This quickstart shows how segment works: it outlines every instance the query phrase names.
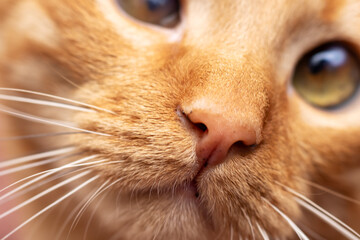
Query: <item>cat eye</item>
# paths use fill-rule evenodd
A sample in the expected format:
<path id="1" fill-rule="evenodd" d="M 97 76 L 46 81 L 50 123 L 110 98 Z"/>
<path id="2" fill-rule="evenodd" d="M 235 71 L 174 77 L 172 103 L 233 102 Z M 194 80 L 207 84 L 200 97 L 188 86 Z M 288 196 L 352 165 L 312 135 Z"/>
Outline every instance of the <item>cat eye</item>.
<path id="1" fill-rule="evenodd" d="M 314 106 L 322 108 L 328 108 L 337 107 L 346 102 L 352 97 L 358 88 L 360 80 L 360 71 L 358 59 L 356 57 L 348 48 L 340 44 L 327 44 L 316 49 L 305 55 L 298 63 L 295 70 L 292 81 L 294 88 L 302 98 Z"/>
<path id="2" fill-rule="evenodd" d="M 140 20 L 144 22 L 162 26 L 162 27 L 166 27 L 170 28 L 175 26 L 179 23 L 180 17 L 179 11 L 180 7 L 179 0 L 116 0 L 119 6 L 129 15 L 136 19 Z"/>

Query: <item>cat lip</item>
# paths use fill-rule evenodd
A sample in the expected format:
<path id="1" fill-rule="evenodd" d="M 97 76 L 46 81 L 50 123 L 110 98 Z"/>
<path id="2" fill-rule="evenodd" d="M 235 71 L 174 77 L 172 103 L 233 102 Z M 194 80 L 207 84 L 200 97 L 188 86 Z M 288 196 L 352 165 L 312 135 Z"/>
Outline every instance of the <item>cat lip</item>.
<path id="1" fill-rule="evenodd" d="M 195 175 L 192 180 L 192 182 L 196 182 L 196 180 L 201 174 L 208 166 L 208 159 L 199 159 L 201 160 L 197 160 L 199 164 L 198 165 L 198 169 Z"/>
<path id="2" fill-rule="evenodd" d="M 199 177 L 207 166 L 207 160 L 202 160 L 204 161 L 198 161 L 199 164 L 198 164 L 196 173 L 195 174 L 190 180 L 191 181 L 186 181 L 186 183 L 182 184 L 177 188 L 178 190 L 177 192 L 186 197 L 194 200 L 197 200 L 200 194 L 199 191 L 197 182 Z"/>
<path id="3" fill-rule="evenodd" d="M 192 179 L 188 187 L 193 193 L 193 197 L 194 195 L 197 199 L 199 197 L 200 193 L 197 185 L 198 179 L 202 174 L 208 167 L 208 159 L 200 159 L 202 160 L 198 160 L 198 170 L 195 175 Z"/>
<path id="4" fill-rule="evenodd" d="M 199 195 L 197 187 L 195 181 L 191 181 L 190 183 L 183 186 L 184 187 L 179 188 L 179 193 L 188 198 L 192 199 L 196 199 Z"/>

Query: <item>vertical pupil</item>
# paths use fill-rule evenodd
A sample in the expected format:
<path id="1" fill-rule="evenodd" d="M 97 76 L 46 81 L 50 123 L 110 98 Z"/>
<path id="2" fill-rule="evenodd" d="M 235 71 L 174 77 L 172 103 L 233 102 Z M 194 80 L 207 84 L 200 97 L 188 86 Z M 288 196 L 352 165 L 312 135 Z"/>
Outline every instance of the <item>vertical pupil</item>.
<path id="1" fill-rule="evenodd" d="M 148 0 L 146 1 L 148 9 L 151 11 L 155 11 L 159 8 L 164 6 L 164 4 L 165 6 L 168 0 Z"/>

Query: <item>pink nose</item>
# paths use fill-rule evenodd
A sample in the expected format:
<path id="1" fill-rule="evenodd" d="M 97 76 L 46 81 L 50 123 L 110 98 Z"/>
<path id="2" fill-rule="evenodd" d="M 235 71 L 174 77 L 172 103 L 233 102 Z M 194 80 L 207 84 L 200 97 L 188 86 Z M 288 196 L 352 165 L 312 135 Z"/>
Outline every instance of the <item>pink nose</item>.
<path id="1" fill-rule="evenodd" d="M 226 117 L 220 113 L 215 113 L 208 110 L 198 109 L 193 109 L 187 116 L 190 121 L 198 128 L 203 131 L 197 144 L 196 149 L 196 154 L 199 159 L 206 160 L 209 165 L 216 165 L 222 163 L 225 159 L 230 148 L 234 143 L 241 142 L 248 146 L 256 144 L 257 140 L 255 128 L 242 125 L 236 118 Z"/>

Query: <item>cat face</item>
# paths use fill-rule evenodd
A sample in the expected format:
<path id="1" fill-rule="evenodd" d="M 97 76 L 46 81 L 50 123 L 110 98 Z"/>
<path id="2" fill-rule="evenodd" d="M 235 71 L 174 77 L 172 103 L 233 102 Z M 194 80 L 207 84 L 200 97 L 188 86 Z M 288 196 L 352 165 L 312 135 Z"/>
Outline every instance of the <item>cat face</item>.
<path id="1" fill-rule="evenodd" d="M 360 53 L 360 34 L 356 30 L 360 23 L 359 1 L 220 1 L 182 1 L 178 20 L 171 29 L 132 18 L 117 1 L 19 1 L 13 6 L 5 1 L 4 6 L 10 8 L 6 23 L 0 25 L 4 33 L 0 71 L 1 76 L 8 81 L 1 85 L 44 92 L 74 99 L 98 108 L 91 107 L 92 111 L 63 111 L 35 108 L 30 113 L 74 122 L 77 130 L 87 130 L 85 134 L 73 134 L 50 143 L 43 139 L 27 140 L 22 144 L 49 151 L 49 145 L 60 146 L 71 145 L 85 157 L 90 156 L 102 162 L 92 167 L 89 179 L 96 177 L 99 186 L 88 186 L 89 189 L 107 190 L 100 207 L 94 210 L 96 221 L 100 222 L 103 235 L 121 239 L 227 239 L 237 237 L 248 239 L 277 238 L 284 239 L 295 235 L 291 223 L 302 218 L 304 211 L 300 206 L 309 206 L 305 197 L 311 196 L 308 181 L 334 175 L 360 162 L 360 96 L 356 93 L 345 103 L 331 109 L 314 106 L 301 95 L 292 83 L 299 62 L 306 53 L 326 43 L 345 44 L 356 60 Z M 13 132 L 30 133 L 35 129 L 58 130 L 66 125 L 49 126 L 26 124 Z M 14 120 L 9 126 L 20 126 Z"/>

